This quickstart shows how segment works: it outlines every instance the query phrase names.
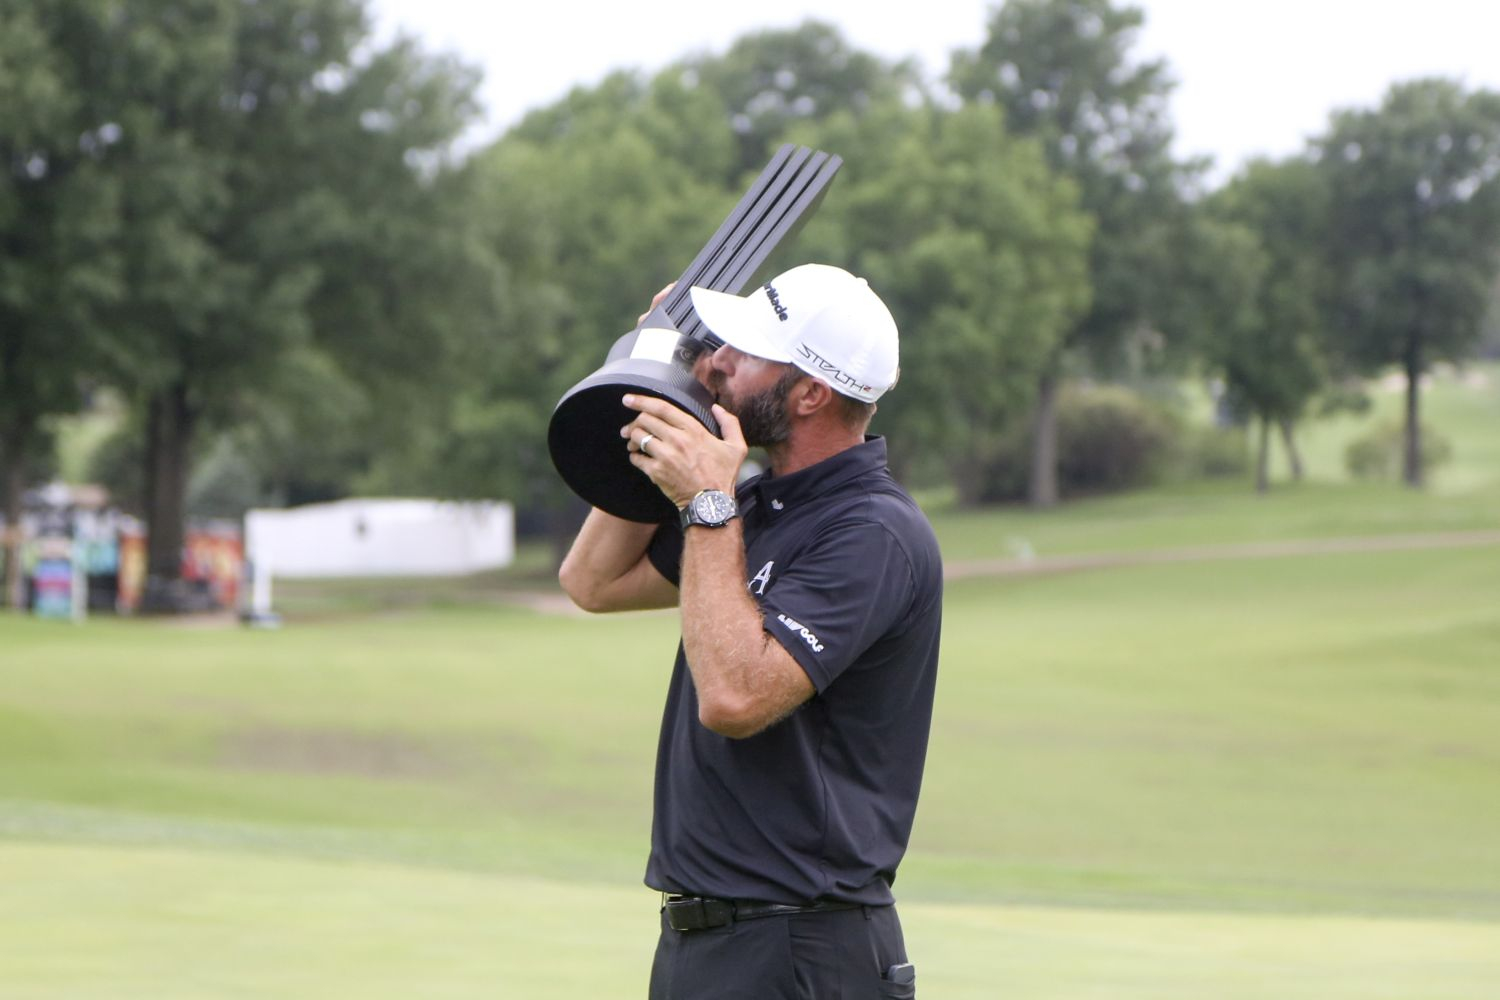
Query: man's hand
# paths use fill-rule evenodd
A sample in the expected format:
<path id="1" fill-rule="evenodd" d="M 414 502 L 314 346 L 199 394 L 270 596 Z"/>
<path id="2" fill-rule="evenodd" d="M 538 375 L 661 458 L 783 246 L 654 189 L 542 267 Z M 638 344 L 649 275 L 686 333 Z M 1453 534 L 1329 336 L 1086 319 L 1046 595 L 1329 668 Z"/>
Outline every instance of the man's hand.
<path id="1" fill-rule="evenodd" d="M 675 287 L 676 282 L 672 282 L 661 289 L 653 298 L 650 306 L 647 311 L 643 313 L 638 317 L 637 324 L 638 326 L 645 321 L 650 312 L 656 308 Z"/>
<path id="2" fill-rule="evenodd" d="M 665 400 L 643 395 L 625 395 L 623 404 L 641 415 L 621 429 L 632 464 L 643 471 L 680 510 L 699 492 L 705 489 L 718 489 L 733 495 L 738 472 L 748 452 L 738 419 L 717 403 L 712 410 L 724 437 L 718 439 L 693 417 Z"/>

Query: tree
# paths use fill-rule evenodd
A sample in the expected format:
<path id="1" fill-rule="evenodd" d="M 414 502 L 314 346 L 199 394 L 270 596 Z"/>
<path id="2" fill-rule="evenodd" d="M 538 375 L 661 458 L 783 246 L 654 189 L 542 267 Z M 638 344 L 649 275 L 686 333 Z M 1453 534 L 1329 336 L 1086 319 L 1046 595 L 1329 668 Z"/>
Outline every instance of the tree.
<path id="1" fill-rule="evenodd" d="M 120 293 L 120 269 L 112 242 L 118 230 L 117 187 L 100 162 L 118 132 L 98 110 L 98 95 L 86 89 L 66 56 L 88 46 L 87 18 L 99 4 L 61 2 L 37 7 L 0 7 L 0 512 L 7 528 L 3 556 L 6 572 L 0 600 L 16 604 L 20 589 L 20 517 L 23 483 L 45 461 L 50 448 L 47 422 L 50 417 L 74 411 L 82 402 L 85 376 L 99 374 L 105 332 L 100 312 Z"/>
<path id="2" fill-rule="evenodd" d="M 880 425 L 900 429 L 892 461 L 920 475 L 922 462 L 935 463 L 957 485 L 961 501 L 974 503 L 1007 425 L 1024 412 L 1038 375 L 1064 335 L 1088 306 L 1087 259 L 1090 223 L 1076 208 L 1076 188 L 1051 174 L 1036 143 L 1008 135 L 999 109 L 975 104 L 952 112 L 930 106 L 911 108 L 894 101 L 861 115 L 843 114 L 793 134 L 842 152 L 848 160 L 836 191 L 802 237 L 804 247 L 867 278 L 889 304 L 902 330 L 901 385 L 880 403 Z"/>
<path id="3" fill-rule="evenodd" d="M 787 117 L 785 133 L 766 132 L 763 143 L 797 142 L 841 154 L 846 164 L 809 227 L 775 255 L 767 270 L 810 258 L 843 265 L 867 277 L 890 303 L 904 329 L 902 390 L 881 401 L 881 425 L 900 428 L 903 448 L 892 460 L 945 474 L 961 472 L 966 500 L 977 492 L 976 467 L 991 457 L 990 442 L 1027 401 L 1037 363 L 1086 304 L 1087 220 L 1077 213 L 1075 189 L 1051 175 L 1036 144 L 1007 136 L 998 109 L 975 107 L 955 113 L 904 101 L 899 69 L 883 84 L 864 73 L 865 87 L 825 89 L 816 113 Z M 524 497 L 528 484 L 554 482 L 542 444 L 547 417 L 562 391 L 598 365 L 611 338 L 627 329 L 653 289 L 676 276 L 749 182 L 734 110 L 746 92 L 719 84 L 743 75 L 704 58 L 645 79 L 621 73 L 533 114 L 480 158 L 487 175 L 485 211 L 505 273 L 504 362 L 456 399 L 449 431 L 429 452 L 436 474 Z M 745 58 L 768 74 L 779 52 L 762 35 L 731 47 L 726 63 Z M 805 25 L 796 38 L 825 39 L 826 29 Z M 531 495 L 534 502 L 561 505 L 561 498 Z"/>
<path id="4" fill-rule="evenodd" d="M 633 326 L 655 290 L 678 276 L 741 194 L 723 184 L 733 173 L 735 138 L 715 96 L 669 72 L 649 80 L 623 71 L 533 114 L 470 162 L 469 177 L 484 250 L 495 262 L 493 335 L 471 355 L 467 374 L 443 405 L 430 411 L 407 449 L 391 451 L 372 475 L 392 487 L 417 480 L 451 496 L 507 496 L 529 513 L 546 513 L 559 544 L 571 535 L 575 511 L 549 460 L 545 434 L 551 412 L 564 391 L 601 364 L 611 343 Z"/>
<path id="5" fill-rule="evenodd" d="M 1218 310 L 1208 326 L 1203 352 L 1221 371 L 1231 396 L 1261 422 L 1255 482 L 1259 491 L 1268 490 L 1268 455 L 1271 427 L 1280 428 L 1296 480 L 1302 476 L 1293 428 L 1326 380 L 1324 309 L 1327 297 L 1327 271 L 1322 249 L 1327 215 L 1327 193 L 1316 167 L 1309 160 L 1293 159 L 1278 163 L 1259 161 L 1251 164 L 1208 201 L 1204 245 L 1185 262 L 1188 272 L 1200 272 L 1204 283 L 1213 284 L 1209 298 Z"/>
<path id="6" fill-rule="evenodd" d="M 1191 171 L 1171 158 L 1167 100 L 1172 84 L 1163 61 L 1134 62 L 1128 52 L 1144 19 L 1139 9 L 1103 0 L 1009 0 L 994 12 L 981 48 L 955 53 L 948 81 L 965 102 L 1000 105 L 1010 132 L 1038 139 L 1052 168 L 1077 183 L 1081 207 L 1095 219 L 1095 230 L 1088 263 L 1093 303 L 1064 336 L 1037 378 L 1031 503 L 1045 507 L 1057 501 L 1056 392 L 1068 355 L 1082 355 L 1099 367 L 1111 366 L 1131 336 L 1150 323 L 1170 294 L 1172 228 L 1182 223 L 1181 189 Z"/>
<path id="7" fill-rule="evenodd" d="M 445 240 L 430 238 L 443 164 L 434 158 L 470 115 L 473 77 L 447 63 L 425 60 L 406 42 L 356 59 L 368 27 L 358 0 L 156 0 L 94 12 L 99 44 L 73 52 L 81 79 L 103 67 L 122 84 L 106 93 L 118 137 L 104 159 L 120 187 L 125 294 L 110 317 L 119 361 L 112 374 L 145 411 L 149 604 L 174 606 L 183 537 L 189 463 L 199 431 L 232 420 L 304 350 L 323 350 L 378 387 L 410 384 L 423 378 L 422 365 L 453 339 L 445 333 L 445 294 L 462 290 L 449 281 Z"/>
<path id="8" fill-rule="evenodd" d="M 1340 308 L 1337 336 L 1340 347 L 1355 363 L 1368 367 L 1399 363 L 1407 377 L 1402 480 L 1415 488 L 1423 484 L 1420 396 L 1421 377 L 1435 360 L 1460 358 L 1476 344 L 1495 278 L 1500 247 L 1500 93 L 1467 90 L 1453 81 L 1426 79 L 1393 85 L 1378 109 L 1339 111 L 1316 145 L 1330 194 L 1329 230 Z"/>
<path id="9" fill-rule="evenodd" d="M 690 57 L 666 73 L 680 73 L 684 83 L 717 94 L 738 141 L 732 181 L 745 172 L 760 169 L 791 128 L 801 123 L 818 122 L 836 114 L 859 114 L 871 108 L 923 91 L 916 65 L 909 61 L 893 63 L 852 48 L 835 26 L 809 20 L 796 28 L 755 32 L 738 38 L 724 54 Z"/>

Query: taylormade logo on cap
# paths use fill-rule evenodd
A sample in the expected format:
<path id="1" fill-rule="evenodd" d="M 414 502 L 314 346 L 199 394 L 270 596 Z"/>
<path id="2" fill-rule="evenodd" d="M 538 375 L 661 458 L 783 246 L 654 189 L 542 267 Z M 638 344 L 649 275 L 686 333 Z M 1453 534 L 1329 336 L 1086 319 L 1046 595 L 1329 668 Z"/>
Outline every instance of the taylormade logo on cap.
<path id="1" fill-rule="evenodd" d="M 788 320 L 789 316 L 787 311 L 780 301 L 778 294 L 775 289 L 774 285 L 768 283 L 765 288 L 768 298 L 780 321 L 784 322 Z"/>
<path id="2" fill-rule="evenodd" d="M 899 369 L 898 331 L 889 310 L 863 279 L 829 265 L 805 264 L 779 275 L 747 298 L 696 287 L 689 290 L 696 314 L 715 335 L 742 352 L 773 361 L 789 363 L 851 397 L 872 403 L 895 383 Z"/>

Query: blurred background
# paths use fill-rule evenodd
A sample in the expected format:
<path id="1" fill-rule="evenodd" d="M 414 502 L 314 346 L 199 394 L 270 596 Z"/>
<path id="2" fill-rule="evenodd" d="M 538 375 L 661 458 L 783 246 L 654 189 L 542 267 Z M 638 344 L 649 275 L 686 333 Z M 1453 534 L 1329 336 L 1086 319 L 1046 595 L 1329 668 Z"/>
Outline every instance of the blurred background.
<path id="1" fill-rule="evenodd" d="M 1475 3 L 1224 3 L 1008 0 L 880 11 L 848 4 L 477 7 L 439 0 L 13 0 L 0 6 L 0 518 L 0 996 L 641 996 L 657 903 L 642 887 L 656 721 L 677 631 L 672 614 L 578 617 L 555 586 L 555 566 L 586 510 L 553 473 L 544 442 L 552 407 L 696 253 L 780 144 L 795 141 L 846 161 L 817 215 L 766 267 L 826 260 L 869 278 L 903 329 L 902 378 L 873 425 L 941 535 L 949 574 L 942 681 L 924 804 L 898 890 L 925 995 L 956 997 L 1491 997 L 1500 992 L 1500 67 L 1486 50 L 1500 16 Z"/>

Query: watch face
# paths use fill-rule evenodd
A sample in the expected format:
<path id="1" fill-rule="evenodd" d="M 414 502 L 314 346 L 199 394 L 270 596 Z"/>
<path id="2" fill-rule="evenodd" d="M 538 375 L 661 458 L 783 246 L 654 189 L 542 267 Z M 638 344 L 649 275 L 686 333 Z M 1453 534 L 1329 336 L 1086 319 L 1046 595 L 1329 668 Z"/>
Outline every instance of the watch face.
<path id="1" fill-rule="evenodd" d="M 703 521 L 712 524 L 721 524 L 733 517 L 737 509 L 734 499 L 720 491 L 713 490 L 701 493 L 692 500 L 694 515 Z"/>

